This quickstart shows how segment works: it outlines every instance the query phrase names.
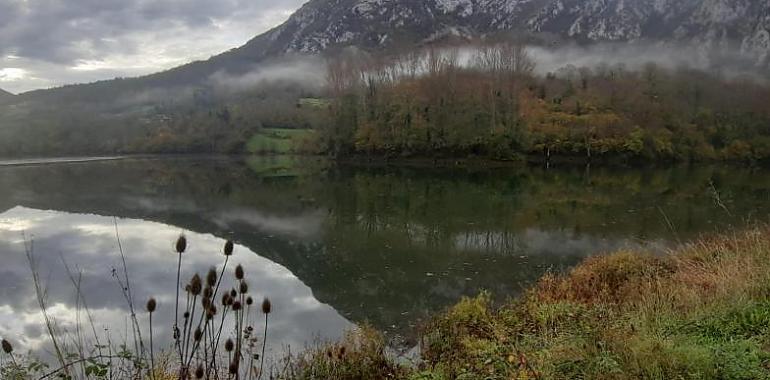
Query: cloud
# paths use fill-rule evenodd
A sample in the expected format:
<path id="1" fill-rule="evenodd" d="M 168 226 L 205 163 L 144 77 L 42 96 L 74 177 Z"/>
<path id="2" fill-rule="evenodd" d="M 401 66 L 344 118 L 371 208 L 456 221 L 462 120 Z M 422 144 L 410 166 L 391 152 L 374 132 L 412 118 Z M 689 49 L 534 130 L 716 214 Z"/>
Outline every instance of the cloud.
<path id="1" fill-rule="evenodd" d="M 15 92 L 76 82 L 83 82 L 120 76 L 131 76 L 154 72 L 198 59 L 204 59 L 242 44 L 257 35 L 279 24 L 301 5 L 305 0 L 105 0 L 0 0 L 0 69 L 22 66 L 28 73 L 24 78 L 0 79 L 0 86 Z"/>
<path id="2" fill-rule="evenodd" d="M 216 90 L 227 93 L 243 91 L 251 89 L 261 84 L 267 84 L 279 82 L 300 84 L 315 89 L 322 87 L 325 83 L 326 67 L 324 60 L 317 56 L 298 56 L 258 65 L 252 70 L 242 75 L 234 75 L 224 72 L 216 72 L 209 78 L 209 82 Z"/>

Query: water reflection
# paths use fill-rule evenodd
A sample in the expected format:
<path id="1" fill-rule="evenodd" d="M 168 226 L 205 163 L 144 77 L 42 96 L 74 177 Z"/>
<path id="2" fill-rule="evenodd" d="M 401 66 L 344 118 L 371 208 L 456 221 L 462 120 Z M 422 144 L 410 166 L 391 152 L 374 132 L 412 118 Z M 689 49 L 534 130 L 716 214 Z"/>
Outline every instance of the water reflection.
<path id="1" fill-rule="evenodd" d="M 41 277 L 47 289 L 51 314 L 65 340 L 73 338 L 79 318 L 87 338 L 91 336 L 85 311 L 78 312 L 76 292 L 64 266 L 64 260 L 80 279 L 82 293 L 97 325 L 96 330 L 110 334 L 113 341 L 122 342 L 128 322 L 128 310 L 118 282 L 112 275 L 112 269 L 122 270 L 113 218 L 16 207 L 0 214 L 0 248 L 3 263 L 0 274 L 0 336 L 9 338 L 26 348 L 37 350 L 45 348 L 48 341 L 41 314 L 36 303 L 29 267 L 24 250 L 22 231 L 34 244 L 34 254 Z M 273 317 L 270 327 L 271 349 L 280 354 L 286 346 L 301 347 L 317 339 L 336 339 L 353 325 L 332 308 L 318 301 L 309 288 L 286 268 L 260 256 L 242 246 L 236 246 L 230 269 L 238 262 L 244 265 L 252 296 L 260 301 L 266 295 L 273 300 Z M 177 227 L 139 220 L 121 219 L 117 221 L 130 275 L 131 289 L 140 310 L 149 297 L 156 297 L 159 307 L 153 322 L 160 346 L 170 342 L 175 297 L 177 257 L 171 246 L 181 230 Z M 183 276 L 188 278 L 195 272 L 203 274 L 212 266 L 221 265 L 224 240 L 206 234 L 188 233 L 188 249 L 184 256 Z M 147 313 L 141 313 L 141 320 L 145 321 Z M 230 273 L 224 281 L 233 279 Z"/>
<path id="2" fill-rule="evenodd" d="M 112 234 L 103 231 L 103 241 L 91 241 L 92 233 L 72 221 L 51 221 L 51 213 L 32 212 L 28 209 L 63 211 L 71 218 L 100 218 L 72 215 L 85 213 L 109 217 L 131 218 L 130 224 L 169 232 L 163 236 L 137 234 L 132 252 L 146 252 L 148 260 L 169 249 L 169 244 L 181 229 L 198 232 L 204 241 L 232 238 L 247 250 L 281 266 L 286 277 L 309 286 L 303 290 L 353 323 L 368 322 L 393 334 L 407 335 L 425 316 L 456 302 L 459 297 L 486 289 L 504 297 L 514 295 L 547 271 L 567 268 L 587 256 L 626 247 L 651 246 L 658 248 L 707 233 L 767 220 L 770 209 L 770 173 L 764 170 L 714 166 L 655 169 L 544 169 L 527 167 L 500 169 L 369 168 L 330 165 L 323 160 L 208 158 L 126 160 L 66 165 L 0 168 L 0 212 L 13 213 L 28 210 L 8 223 L 7 231 L 50 226 L 62 229 L 45 250 L 56 264 L 60 249 L 114 250 Z M 305 323 L 333 336 L 347 324 L 318 319 Z M 92 282 L 114 287 L 112 279 L 104 271 L 93 274 Z M 16 232 L 1 238 L 4 244 L 19 238 Z M 26 278 L 28 271 L 24 266 L 15 276 Z M 2 291 L 8 293 L 12 283 L 3 283 Z"/>

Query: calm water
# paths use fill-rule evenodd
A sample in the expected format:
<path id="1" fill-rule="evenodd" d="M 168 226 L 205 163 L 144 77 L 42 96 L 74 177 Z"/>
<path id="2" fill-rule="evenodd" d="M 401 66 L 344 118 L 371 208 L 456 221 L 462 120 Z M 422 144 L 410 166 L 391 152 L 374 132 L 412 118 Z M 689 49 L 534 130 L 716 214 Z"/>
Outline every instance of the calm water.
<path id="1" fill-rule="evenodd" d="M 655 250 L 711 232 L 767 221 L 770 215 L 770 170 L 729 167 L 680 167 L 665 169 L 604 169 L 566 168 L 444 169 L 339 167 L 314 159 L 166 158 L 0 167 L 0 335 L 30 349 L 40 349 L 46 340 L 35 299 L 22 236 L 34 242 L 34 253 L 48 291 L 50 311 L 63 331 L 72 332 L 84 313 L 78 313 L 73 285 L 64 268 L 65 261 L 74 272 L 82 273 L 81 286 L 98 327 L 118 341 L 125 336 L 126 305 L 111 269 L 121 267 L 114 230 L 116 222 L 127 258 L 134 296 L 141 306 L 150 295 L 159 299 L 159 309 L 173 310 L 176 257 L 171 244 L 182 231 L 191 243 L 182 268 L 187 276 L 221 263 L 221 248 L 227 238 L 237 242 L 234 262 L 244 263 L 253 294 L 270 296 L 274 307 L 269 347 L 275 352 L 291 346 L 293 350 L 317 339 L 334 339 L 355 325 L 367 322 L 410 346 L 413 329 L 428 315 L 484 288 L 501 297 L 515 295 L 548 270 L 564 270 L 588 256 L 621 248 L 645 246 Z M 171 319 L 156 320 L 157 342 L 170 337 Z"/>

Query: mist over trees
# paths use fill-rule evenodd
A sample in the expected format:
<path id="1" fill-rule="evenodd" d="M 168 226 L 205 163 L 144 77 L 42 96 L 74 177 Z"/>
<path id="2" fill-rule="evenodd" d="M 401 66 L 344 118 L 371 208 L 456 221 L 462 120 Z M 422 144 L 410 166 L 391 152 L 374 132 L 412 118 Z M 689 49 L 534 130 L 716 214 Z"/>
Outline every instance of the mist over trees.
<path id="1" fill-rule="evenodd" d="M 652 63 L 643 64 L 640 70 L 628 70 L 624 64 L 577 67 L 567 64 L 559 70 L 535 76 L 536 62 L 523 44 L 507 41 L 470 47 L 433 47 L 387 57 L 348 53 L 332 58 L 328 65 L 328 85 L 333 104 L 330 123 L 323 132 L 325 150 L 335 154 L 360 154 L 384 156 L 456 157 L 475 156 L 505 160 L 531 156 L 588 160 L 618 159 L 627 160 L 684 161 L 719 160 L 757 161 L 770 159 L 770 88 L 750 76 L 728 77 L 687 68 L 665 68 Z"/>
<path id="2" fill-rule="evenodd" d="M 532 158 L 537 160 L 698 161 L 714 160 L 765 161 L 770 157 L 770 88 L 758 75 L 737 75 L 728 71 L 707 71 L 662 63 L 644 63 L 645 56 L 632 63 L 596 63 L 593 59 L 590 66 L 580 67 L 546 57 L 561 57 L 506 38 L 490 42 L 437 45 L 374 54 L 353 48 L 327 53 L 325 61 L 317 57 L 292 57 L 265 64 L 239 74 L 218 72 L 197 84 L 149 87 L 140 80 L 117 80 L 17 95 L 0 104 L 0 157 L 148 153 L 250 153 L 249 142 L 260 152 L 269 152 L 273 139 L 254 142 L 254 137 L 276 129 L 315 130 L 314 138 L 290 149 L 294 152 L 388 157 L 459 158 L 468 156 L 500 160 Z M 294 144 L 286 139 L 278 145 Z M 577 56 L 573 48 L 567 56 Z"/>

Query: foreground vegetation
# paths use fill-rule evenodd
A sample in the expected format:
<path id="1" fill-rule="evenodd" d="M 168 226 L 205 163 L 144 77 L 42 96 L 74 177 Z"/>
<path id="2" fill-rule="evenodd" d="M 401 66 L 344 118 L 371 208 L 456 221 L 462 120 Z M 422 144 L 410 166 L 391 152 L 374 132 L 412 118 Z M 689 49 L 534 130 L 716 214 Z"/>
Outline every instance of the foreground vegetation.
<path id="1" fill-rule="evenodd" d="M 220 311 L 215 296 L 234 246 L 229 241 L 225 247 L 225 260 L 220 271 L 214 268 L 203 279 L 196 273 L 184 288 L 187 306 L 179 308 L 173 347 L 165 352 L 153 351 L 151 318 L 149 335 L 142 340 L 142 328 L 133 315 L 132 330 L 135 346 L 110 347 L 96 343 L 93 347 L 78 346 L 74 351 L 65 351 L 53 325 L 48 327 L 60 367 L 53 369 L 31 358 L 15 355 L 12 344 L 4 339 L 1 373 L 4 379 L 62 378 L 71 379 L 180 379 L 202 378 L 352 379 L 770 379 L 770 227 L 757 227 L 747 231 L 706 238 L 681 246 L 668 255 L 627 251 L 591 258 L 565 274 L 548 274 L 521 297 L 496 307 L 487 293 L 465 299 L 432 320 L 421 331 L 421 351 L 414 363 L 393 357 L 382 335 L 365 326 L 343 340 L 285 358 L 268 369 L 263 366 L 265 337 L 271 306 L 268 300 L 263 301 L 264 333 L 254 330 L 250 311 L 252 302 L 242 266 L 235 267 L 236 287 L 223 293 Z M 145 307 L 149 318 L 156 312 L 156 302 L 150 299 Z M 176 246 L 181 261 L 187 242 L 181 237 Z M 222 323 L 229 315 L 236 328 L 222 330 Z M 127 300 L 132 311 L 129 282 L 124 282 Z M 47 321 L 45 297 L 37 296 Z M 34 283 L 39 284 L 30 252 Z"/>
<path id="2" fill-rule="evenodd" d="M 314 354 L 298 377 L 309 379 L 331 378 L 348 379 L 370 378 L 443 379 L 770 379 L 770 229 L 759 228 L 750 231 L 706 239 L 682 246 L 670 255 L 663 256 L 640 252 L 621 252 L 588 260 L 565 275 L 548 275 L 524 296 L 499 308 L 493 307 L 487 294 L 462 301 L 433 320 L 424 330 L 422 341 L 422 363 L 416 368 L 398 366 L 383 353 L 381 339 L 375 335 L 364 335 L 364 343 L 348 344 L 347 355 L 336 355 L 344 344 Z"/>

